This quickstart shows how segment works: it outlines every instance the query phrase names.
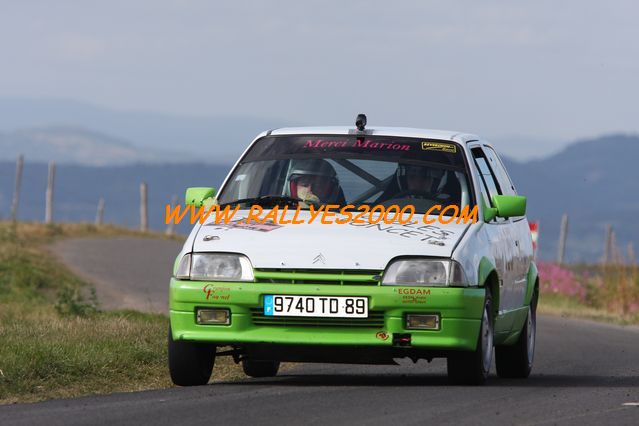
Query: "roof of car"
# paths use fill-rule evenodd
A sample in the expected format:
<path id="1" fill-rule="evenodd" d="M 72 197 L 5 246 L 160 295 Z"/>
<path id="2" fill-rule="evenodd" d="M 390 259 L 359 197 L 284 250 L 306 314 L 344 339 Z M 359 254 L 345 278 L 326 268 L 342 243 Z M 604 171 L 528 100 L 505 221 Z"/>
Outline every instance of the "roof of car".
<path id="1" fill-rule="evenodd" d="M 412 137 L 428 139 L 447 140 L 463 143 L 475 140 L 480 140 L 478 136 L 472 134 L 462 133 L 454 131 L 424 129 L 397 127 L 379 127 L 373 126 L 369 127 L 363 132 L 358 132 L 354 127 L 338 126 L 330 127 L 296 127 L 275 129 L 268 133 L 272 135 L 288 135 L 311 134 L 359 134 L 406 137 Z"/>

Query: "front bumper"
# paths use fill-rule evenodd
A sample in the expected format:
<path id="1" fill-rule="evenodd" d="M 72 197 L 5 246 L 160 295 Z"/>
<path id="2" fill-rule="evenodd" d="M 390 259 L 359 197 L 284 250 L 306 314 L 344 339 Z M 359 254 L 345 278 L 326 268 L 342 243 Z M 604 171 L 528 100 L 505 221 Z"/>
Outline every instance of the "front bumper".
<path id="1" fill-rule="evenodd" d="M 286 345 L 379 347 L 386 348 L 393 347 L 393 334 L 411 334 L 411 348 L 434 350 L 475 350 L 479 331 L 485 294 L 484 288 L 412 287 L 360 285 L 279 284 L 183 281 L 172 278 L 170 284 L 170 319 L 174 340 L 184 340 L 214 343 L 218 345 Z M 369 316 L 376 318 L 368 323 L 349 324 L 348 320 L 331 322 L 320 319 L 310 324 L 299 325 L 280 317 L 269 317 L 267 322 L 260 313 L 263 306 L 263 296 L 270 294 L 345 296 L 365 296 L 369 298 Z M 231 310 L 231 325 L 200 325 L 196 323 L 196 308 L 223 307 Z M 436 313 L 440 315 L 440 330 L 409 330 L 405 328 L 405 317 L 406 313 Z"/>

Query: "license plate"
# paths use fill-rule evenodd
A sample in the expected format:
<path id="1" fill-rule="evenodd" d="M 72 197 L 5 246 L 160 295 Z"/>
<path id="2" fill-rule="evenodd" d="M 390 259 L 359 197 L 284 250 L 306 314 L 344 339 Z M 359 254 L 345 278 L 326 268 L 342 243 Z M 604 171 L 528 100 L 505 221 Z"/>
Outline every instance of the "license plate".
<path id="1" fill-rule="evenodd" d="M 271 295 L 264 295 L 264 315 L 269 316 L 321 317 L 354 318 L 368 318 L 368 297 L 318 296 Z"/>

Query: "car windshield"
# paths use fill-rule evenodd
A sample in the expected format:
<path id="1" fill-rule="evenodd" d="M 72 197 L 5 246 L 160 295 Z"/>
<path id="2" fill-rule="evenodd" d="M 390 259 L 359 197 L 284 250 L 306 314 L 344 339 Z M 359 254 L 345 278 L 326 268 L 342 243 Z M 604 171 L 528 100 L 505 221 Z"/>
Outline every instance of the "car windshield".
<path id="1" fill-rule="evenodd" d="M 389 206 L 395 204 L 400 206 L 413 205 L 416 212 L 423 212 L 435 205 L 456 205 L 460 208 L 472 204 L 473 198 L 461 145 L 447 141 L 387 136 L 331 135 L 288 135 L 263 137 L 252 146 L 232 173 L 218 197 L 220 204 L 234 203 L 240 200 L 247 205 L 260 199 L 267 199 L 275 202 L 302 200 L 300 206 L 307 208 L 311 205 L 380 205 Z"/>

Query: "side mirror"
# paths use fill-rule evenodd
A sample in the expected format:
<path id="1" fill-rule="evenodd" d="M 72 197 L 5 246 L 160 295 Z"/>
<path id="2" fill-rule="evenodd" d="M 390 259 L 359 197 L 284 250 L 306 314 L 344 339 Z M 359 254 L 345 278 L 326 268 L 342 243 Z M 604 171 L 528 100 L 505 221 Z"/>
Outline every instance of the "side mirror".
<path id="1" fill-rule="evenodd" d="M 205 199 L 215 196 L 216 192 L 215 188 L 209 187 L 190 187 L 186 189 L 185 198 L 185 205 L 191 205 L 195 207 L 201 207 Z"/>
<path id="2" fill-rule="evenodd" d="M 492 221 L 497 215 L 498 211 L 497 208 L 490 207 L 490 206 L 486 204 L 483 194 L 480 198 L 482 207 L 483 214 L 483 218 L 484 222 L 488 223 Z"/>
<path id="3" fill-rule="evenodd" d="M 503 218 L 524 216 L 526 211 L 526 205 L 527 197 L 523 196 L 505 195 L 496 195 L 492 197 L 492 201 L 497 210 L 496 215 Z"/>

